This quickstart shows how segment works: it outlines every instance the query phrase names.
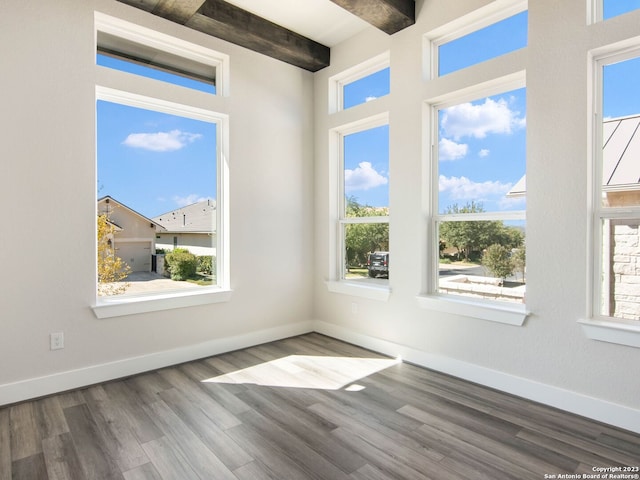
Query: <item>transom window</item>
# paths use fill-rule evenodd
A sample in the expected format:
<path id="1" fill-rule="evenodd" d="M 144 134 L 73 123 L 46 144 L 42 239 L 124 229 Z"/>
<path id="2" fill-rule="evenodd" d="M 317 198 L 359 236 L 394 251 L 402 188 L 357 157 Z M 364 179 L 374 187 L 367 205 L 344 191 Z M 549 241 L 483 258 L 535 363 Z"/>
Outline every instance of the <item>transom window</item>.
<path id="1" fill-rule="evenodd" d="M 443 36 L 434 40 L 435 69 L 439 77 L 500 56 L 527 46 L 527 30 L 528 14 L 526 10 L 487 25 L 483 23 L 470 25 Z"/>

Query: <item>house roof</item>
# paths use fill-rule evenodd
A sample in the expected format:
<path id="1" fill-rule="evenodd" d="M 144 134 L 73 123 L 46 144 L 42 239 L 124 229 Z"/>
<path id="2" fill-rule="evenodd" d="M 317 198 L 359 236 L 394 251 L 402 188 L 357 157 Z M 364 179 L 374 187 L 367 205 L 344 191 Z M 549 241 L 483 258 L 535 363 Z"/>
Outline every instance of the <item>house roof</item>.
<path id="1" fill-rule="evenodd" d="M 613 119 L 603 122 L 603 190 L 619 190 L 622 186 L 626 190 L 636 190 L 640 188 L 640 115 Z"/>
<path id="2" fill-rule="evenodd" d="M 620 190 L 624 191 L 633 190 L 640 190 L 640 115 L 610 119 L 603 122 L 603 166 L 602 171 L 603 191 L 609 191 Z M 526 174 L 513 187 L 505 196 L 509 197 L 526 196 Z"/>
<path id="3" fill-rule="evenodd" d="M 119 201 L 108 195 L 98 198 L 97 205 L 104 204 L 109 204 L 113 203 L 127 210 L 135 215 L 139 217 L 146 222 L 153 223 L 157 228 L 164 229 L 162 225 L 155 221 L 143 215 L 136 211 Z M 123 229 L 116 224 L 109 220 L 110 224 L 111 223 L 121 230 Z"/>
<path id="4" fill-rule="evenodd" d="M 153 221 L 163 226 L 168 232 L 175 233 L 212 233 L 216 231 L 216 201 L 212 199 L 208 199 L 179 208 L 162 214 L 153 218 Z"/>

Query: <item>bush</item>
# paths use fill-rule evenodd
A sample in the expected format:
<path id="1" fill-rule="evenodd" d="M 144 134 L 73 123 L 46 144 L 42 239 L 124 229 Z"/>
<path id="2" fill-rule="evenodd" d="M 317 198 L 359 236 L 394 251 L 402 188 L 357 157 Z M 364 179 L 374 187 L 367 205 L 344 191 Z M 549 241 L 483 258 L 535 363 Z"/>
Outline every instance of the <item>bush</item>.
<path id="1" fill-rule="evenodd" d="M 197 256 L 198 267 L 198 271 L 205 275 L 211 275 L 216 267 L 215 257 L 209 256 Z"/>
<path id="2" fill-rule="evenodd" d="M 196 256 L 185 249 L 177 248 L 165 255 L 166 266 L 172 280 L 181 281 L 185 280 L 194 276 L 196 272 L 198 263 Z"/>
<path id="3" fill-rule="evenodd" d="M 486 249 L 482 258 L 482 264 L 489 269 L 494 276 L 498 278 L 503 279 L 512 274 L 514 267 L 511 258 L 511 251 L 507 248 L 498 244 L 493 244 Z"/>

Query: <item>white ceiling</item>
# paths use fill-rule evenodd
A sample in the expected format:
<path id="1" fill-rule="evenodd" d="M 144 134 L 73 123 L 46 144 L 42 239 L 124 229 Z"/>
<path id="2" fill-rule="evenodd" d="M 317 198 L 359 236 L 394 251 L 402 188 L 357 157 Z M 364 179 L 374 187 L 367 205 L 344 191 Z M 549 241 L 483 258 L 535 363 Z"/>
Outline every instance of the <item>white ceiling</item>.
<path id="1" fill-rule="evenodd" d="M 226 0 L 227 2 L 239 7 L 295 32 L 329 47 L 336 45 L 366 28 L 369 24 L 363 20 L 343 9 L 329 0 Z"/>

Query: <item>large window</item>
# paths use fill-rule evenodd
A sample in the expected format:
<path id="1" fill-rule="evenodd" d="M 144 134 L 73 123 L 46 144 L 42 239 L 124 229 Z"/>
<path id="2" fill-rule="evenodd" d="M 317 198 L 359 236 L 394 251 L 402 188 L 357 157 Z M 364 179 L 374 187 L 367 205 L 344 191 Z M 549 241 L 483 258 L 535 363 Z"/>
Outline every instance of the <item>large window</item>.
<path id="1" fill-rule="evenodd" d="M 527 46 L 527 32 L 528 12 L 524 10 L 504 18 L 505 11 L 497 16 L 488 16 L 480 21 L 449 32 L 444 35 L 433 40 L 435 61 L 434 69 L 439 77 L 467 67 L 492 59 Z M 519 8 L 525 8 L 524 4 Z"/>
<path id="2" fill-rule="evenodd" d="M 503 302 L 524 303 L 526 278 L 525 257 L 526 230 L 525 225 L 526 112 L 525 89 L 521 88 L 471 101 L 442 104 L 435 108 L 437 148 L 432 171 L 434 198 L 433 233 L 437 268 L 435 272 L 434 292 L 472 299 Z"/>
<path id="3" fill-rule="evenodd" d="M 632 321 L 640 321 L 640 161 L 640 98 L 637 87 L 640 76 L 640 49 L 626 53 L 608 56 L 597 61 L 597 78 L 601 116 L 596 128 L 594 207 L 594 242 L 596 249 L 594 287 L 594 315 Z"/>
<path id="4" fill-rule="evenodd" d="M 226 161 L 227 115 L 213 109 L 218 78 L 224 78 L 226 56 L 101 15 L 96 16 L 97 37 L 96 58 L 97 69 L 96 106 L 97 144 L 97 314 L 102 317 L 214 301 L 210 295 L 228 288 L 226 210 Z M 102 67 L 119 70 L 118 76 L 109 75 Z M 140 91 L 145 84 L 153 91 L 153 97 Z M 141 75 L 146 78 L 142 83 L 135 78 Z M 182 299 L 178 304 L 170 301 L 178 297 Z M 195 295 L 199 300 L 184 300 Z M 135 303 L 146 306 L 130 308 Z"/>
<path id="5" fill-rule="evenodd" d="M 359 124 L 356 128 L 344 130 L 339 133 L 341 153 L 341 182 L 339 228 L 339 242 L 343 255 L 341 276 L 343 280 L 379 285 L 387 285 L 390 274 L 389 231 L 389 133 L 386 116 Z"/>

